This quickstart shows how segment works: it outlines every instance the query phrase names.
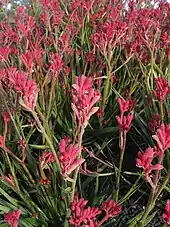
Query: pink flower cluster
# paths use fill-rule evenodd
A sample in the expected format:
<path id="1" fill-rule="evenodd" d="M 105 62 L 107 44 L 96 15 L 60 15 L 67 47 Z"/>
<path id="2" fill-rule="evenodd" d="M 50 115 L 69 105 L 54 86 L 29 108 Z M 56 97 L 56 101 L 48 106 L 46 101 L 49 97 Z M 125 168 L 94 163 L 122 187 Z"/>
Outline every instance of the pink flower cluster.
<path id="1" fill-rule="evenodd" d="M 25 65 L 27 69 L 28 70 L 30 75 L 32 74 L 32 70 L 34 65 L 34 61 L 33 52 L 32 51 L 28 51 L 24 53 L 20 56 L 20 58 Z"/>
<path id="2" fill-rule="evenodd" d="M 39 163 L 42 169 L 46 168 L 48 164 L 55 162 L 55 159 L 53 153 L 49 152 L 50 151 L 45 151 L 45 153 L 44 151 L 42 155 L 39 159 Z"/>
<path id="3" fill-rule="evenodd" d="M 59 55 L 55 53 L 51 53 L 51 59 L 50 70 L 55 73 L 58 73 L 61 68 L 62 68 L 63 64 L 63 62 L 61 56 L 59 56 Z"/>
<path id="4" fill-rule="evenodd" d="M 160 164 L 158 164 L 152 165 L 151 162 L 152 162 L 154 157 L 154 153 L 153 148 L 149 148 L 151 147 L 147 148 L 144 154 L 143 154 L 140 152 L 138 152 L 138 158 L 136 160 L 136 166 L 140 168 L 143 168 L 145 173 L 146 179 L 151 185 L 152 186 L 154 186 L 152 181 L 151 178 L 151 172 L 154 170 L 160 170 L 164 167 Z"/>
<path id="5" fill-rule="evenodd" d="M 148 125 L 152 132 L 156 132 L 154 131 L 160 127 L 160 122 L 161 124 L 160 119 L 160 118 L 159 114 L 153 114 L 151 119 L 149 120 Z"/>
<path id="6" fill-rule="evenodd" d="M 27 110 L 31 112 L 34 111 L 34 107 L 35 108 L 38 96 L 38 92 L 39 90 L 35 80 L 31 79 L 28 79 L 26 73 L 22 71 L 20 71 L 14 70 L 10 78 L 9 79 L 12 85 L 16 92 L 17 91 L 20 95 L 20 104 Z"/>
<path id="7" fill-rule="evenodd" d="M 90 118 L 94 113 L 98 111 L 99 107 L 94 107 L 95 104 L 99 101 L 100 97 L 100 92 L 93 89 L 92 85 L 92 79 L 90 76 L 89 78 L 83 75 L 80 77 L 75 76 L 75 84 L 73 84 L 72 95 L 72 108 L 75 114 L 78 121 L 79 125 L 82 125 L 82 127 L 86 128 L 87 125 Z"/>
<path id="8" fill-rule="evenodd" d="M 85 159 L 78 157 L 81 151 L 81 148 L 78 147 L 78 144 L 70 144 L 70 139 L 69 141 L 66 137 L 60 141 L 59 146 L 59 159 L 62 171 L 63 176 L 67 177 L 67 176 L 71 174 L 73 170 L 74 170 L 79 166 L 85 161 Z"/>
<path id="9" fill-rule="evenodd" d="M 20 208 L 19 210 L 8 212 L 8 213 L 4 215 L 5 219 L 8 223 L 10 226 L 11 227 L 18 227 L 19 219 L 21 212 Z"/>
<path id="10" fill-rule="evenodd" d="M 11 88 L 13 89 L 19 94 L 20 98 L 20 104 L 27 110 L 33 112 L 36 105 L 39 90 L 36 81 L 33 79 L 28 79 L 28 78 L 27 74 L 23 71 L 18 71 L 17 68 L 13 67 L 9 67 L 11 68 L 5 70 L 3 73 L 3 77 L 1 78 L 0 79 L 0 86 L 2 80 L 5 85 L 6 85 L 7 89 Z"/>
<path id="11" fill-rule="evenodd" d="M 157 99 L 161 102 L 164 102 L 166 98 L 167 95 L 170 94 L 170 85 L 168 83 L 167 79 L 160 77 L 159 77 L 155 79 L 156 83 L 156 90 L 153 91 L 153 93 L 156 99 Z"/>
<path id="12" fill-rule="evenodd" d="M 7 112 L 2 112 L 3 120 L 4 120 L 4 124 L 8 123 L 11 119 L 10 114 Z M 12 113 L 12 110 L 11 111 Z"/>
<path id="13" fill-rule="evenodd" d="M 77 194 L 76 194 L 72 203 L 71 209 L 72 211 L 72 215 L 70 216 L 69 223 L 70 223 L 72 227 L 88 226 L 89 227 L 99 227 L 106 221 L 110 218 L 121 213 L 121 208 L 119 204 L 112 200 L 106 201 L 102 203 L 102 207 L 101 211 L 98 207 L 92 207 L 88 206 L 86 209 L 87 202 L 89 201 L 82 198 L 79 199 Z M 100 221 L 97 220 L 97 216 L 102 213 L 103 212 L 104 212 L 104 216 L 102 220 Z"/>
<path id="14" fill-rule="evenodd" d="M 91 16 L 91 23 L 93 27 L 93 33 L 91 36 L 91 41 L 94 46 L 95 49 L 99 49 L 102 53 L 102 54 L 106 54 L 107 51 L 109 56 L 110 53 L 111 55 L 111 51 L 115 46 L 119 46 L 120 42 L 123 44 L 126 33 L 127 28 L 127 24 L 126 22 L 122 20 L 120 12 L 121 10 L 121 4 L 117 4 L 117 7 L 112 4 L 108 4 L 103 10 L 98 11 Z M 105 21 L 103 22 L 98 23 L 98 19 L 100 21 L 101 16 L 102 17 L 106 18 L 102 21 Z"/>
<path id="15" fill-rule="evenodd" d="M 122 210 L 120 206 L 117 202 L 113 200 L 108 200 L 110 201 L 106 201 L 102 203 L 102 210 L 105 211 L 106 215 L 105 213 L 105 221 L 106 221 L 110 218 L 114 216 L 119 214 L 119 212 L 120 214 Z"/>
<path id="16" fill-rule="evenodd" d="M 84 200 L 84 198 L 78 199 L 78 196 L 76 195 L 73 200 L 71 208 L 72 212 L 72 216 L 70 216 L 69 223 L 73 226 L 71 227 L 76 227 L 83 226 L 83 224 L 88 226 L 91 227 L 98 227 L 96 220 L 96 216 L 102 212 L 96 207 L 90 207 L 90 206 L 86 208 L 85 207 L 88 202 L 88 200 Z"/>
<path id="17" fill-rule="evenodd" d="M 120 129 L 120 131 L 128 132 L 130 130 L 131 124 L 133 118 L 133 114 L 131 112 L 134 108 L 136 102 L 133 100 L 128 100 L 126 101 L 122 98 L 118 98 L 118 102 L 120 107 L 120 116 L 116 116 L 116 119 Z M 127 112 L 127 115 L 124 114 Z"/>
<path id="18" fill-rule="evenodd" d="M 9 47 L 6 46 L 2 47 L 0 49 L 0 60 L 3 61 L 7 61 L 9 55 L 12 51 L 13 50 Z"/>
<path id="19" fill-rule="evenodd" d="M 157 131 L 156 135 L 154 135 L 152 136 L 157 143 L 158 147 L 162 153 L 169 148 L 170 148 L 170 124 L 166 125 L 163 122 L 160 127 Z"/>
<path id="20" fill-rule="evenodd" d="M 163 159 L 164 153 L 169 147 L 170 149 L 170 124 L 166 125 L 162 123 L 162 124 L 156 132 L 156 134 L 152 136 L 157 143 L 157 145 L 153 147 L 155 148 L 147 148 L 145 152 L 145 153 L 142 154 L 141 152 L 138 153 L 138 157 L 136 160 L 136 164 L 139 168 L 143 168 L 145 173 L 146 179 L 151 185 L 153 187 L 155 186 L 154 183 L 151 178 L 151 172 L 154 170 L 158 171 L 162 169 L 163 167 L 161 163 Z M 159 163 L 154 165 L 151 164 L 154 158 L 156 157 L 158 156 Z"/>

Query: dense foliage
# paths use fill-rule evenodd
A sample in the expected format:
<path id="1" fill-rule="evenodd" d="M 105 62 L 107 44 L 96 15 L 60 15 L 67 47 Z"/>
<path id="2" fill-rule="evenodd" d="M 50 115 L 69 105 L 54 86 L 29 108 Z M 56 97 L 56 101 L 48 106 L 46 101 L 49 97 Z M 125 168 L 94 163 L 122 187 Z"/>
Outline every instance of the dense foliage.
<path id="1" fill-rule="evenodd" d="M 132 0 L 128 1 L 108 0 L 34 0 L 25 6 L 12 5 L 11 10 L 7 10 L 8 1 L 3 0 L 1 4 L 0 19 L 0 106 L 1 115 L 0 124 L 0 226 L 24 227 L 49 226 L 95 227 L 104 226 L 148 226 L 158 220 L 158 226 L 170 224 L 170 201 L 168 200 L 170 191 L 170 159 L 169 155 L 170 139 L 170 4 L 165 1 L 154 1 Z M 135 203 L 140 206 L 134 211 Z"/>

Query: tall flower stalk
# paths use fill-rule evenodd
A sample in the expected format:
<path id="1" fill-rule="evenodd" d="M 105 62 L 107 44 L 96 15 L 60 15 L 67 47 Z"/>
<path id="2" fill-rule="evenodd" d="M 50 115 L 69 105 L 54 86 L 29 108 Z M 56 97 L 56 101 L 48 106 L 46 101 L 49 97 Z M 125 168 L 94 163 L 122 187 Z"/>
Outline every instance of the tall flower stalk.
<path id="1" fill-rule="evenodd" d="M 84 160 L 81 158 L 82 154 L 82 145 L 83 135 L 85 130 L 92 115 L 98 111 L 99 107 L 95 107 L 94 105 L 99 101 L 100 97 L 100 92 L 95 90 L 93 87 L 93 83 L 92 78 L 89 77 L 89 78 L 84 75 L 80 77 L 75 76 L 75 84 L 72 85 L 72 108 L 74 117 L 73 122 L 74 120 L 75 130 L 75 135 L 76 135 L 74 139 L 77 144 L 79 150 L 80 150 L 78 154 L 77 155 L 77 160 Z M 74 171 L 73 172 L 73 178 L 71 187 L 72 191 L 70 197 L 70 202 L 72 202 L 73 201 L 76 190 L 76 184 L 78 176 L 80 165 L 77 165 Z M 68 210 L 67 215 L 68 218 L 70 214 L 70 210 Z M 65 224 L 65 226 L 68 226 L 68 220 Z M 83 162 L 79 163 L 80 164 Z"/>
<path id="2" fill-rule="evenodd" d="M 122 167 L 126 145 L 127 132 L 130 130 L 131 124 L 133 118 L 133 114 L 131 112 L 134 107 L 134 102 L 129 100 L 125 101 L 123 98 L 118 98 L 118 102 L 120 107 L 120 116 L 116 116 L 116 118 L 119 128 L 119 140 L 120 154 L 119 167 L 116 176 L 116 190 L 115 195 L 113 193 L 113 197 L 115 196 L 115 200 L 118 201 L 119 197 L 120 180 L 121 176 Z M 127 113 L 127 115 L 124 114 Z"/>
<path id="3" fill-rule="evenodd" d="M 72 95 L 72 107 L 74 114 L 74 122 L 77 127 L 76 129 L 78 133 L 76 138 L 74 139 L 77 141 L 78 145 L 79 148 L 82 149 L 82 142 L 84 131 L 88 124 L 88 122 L 93 114 L 98 111 L 99 107 L 94 107 L 95 104 L 99 101 L 100 97 L 100 93 L 93 88 L 92 78 L 89 78 L 84 75 L 80 76 L 82 77 L 75 77 L 75 84 L 73 84 Z M 79 167 L 78 166 L 74 173 L 72 188 L 71 201 L 73 201 L 78 173 L 79 169 Z M 81 153 L 80 151 L 79 157 L 81 157 Z"/>

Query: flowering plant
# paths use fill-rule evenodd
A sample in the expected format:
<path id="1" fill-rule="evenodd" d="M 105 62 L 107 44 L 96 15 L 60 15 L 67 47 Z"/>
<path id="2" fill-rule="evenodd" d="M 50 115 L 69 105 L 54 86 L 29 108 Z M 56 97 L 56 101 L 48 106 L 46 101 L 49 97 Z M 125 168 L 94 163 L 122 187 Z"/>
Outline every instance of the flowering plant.
<path id="1" fill-rule="evenodd" d="M 169 196 L 170 164 L 169 160 L 170 138 L 170 113 L 169 98 L 170 92 L 169 75 L 170 53 L 170 4 L 166 0 L 142 1 L 133 0 L 125 1 L 116 0 L 112 1 L 106 0 L 31 0 L 25 5 L 4 0 L 0 2 L 0 153 L 1 157 L 0 166 L 0 225 L 4 226 L 9 225 L 14 227 L 59 226 L 69 227 L 130 226 L 148 226 L 156 216 L 165 225 L 169 224 Z M 166 203 L 165 208 L 161 206 Z"/>

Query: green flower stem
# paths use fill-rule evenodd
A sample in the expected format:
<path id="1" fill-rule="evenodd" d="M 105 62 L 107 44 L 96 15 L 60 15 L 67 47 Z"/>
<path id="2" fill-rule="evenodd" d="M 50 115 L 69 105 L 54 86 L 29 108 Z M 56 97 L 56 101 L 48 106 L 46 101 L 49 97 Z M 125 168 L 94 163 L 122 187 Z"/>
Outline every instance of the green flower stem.
<path id="1" fill-rule="evenodd" d="M 99 175 L 97 175 L 96 178 L 95 189 L 94 193 L 94 197 L 93 201 L 96 201 L 98 192 L 99 190 Z"/>
<path id="2" fill-rule="evenodd" d="M 80 131 L 80 126 L 79 124 L 76 128 L 76 124 L 75 125 L 76 129 L 73 142 L 74 144 L 76 141 L 76 139 Z M 74 119 L 76 119 L 76 116 L 74 116 Z M 76 122 L 76 120 L 74 121 Z"/>
<path id="3" fill-rule="evenodd" d="M 42 128 L 45 128 L 46 134 L 48 134 L 49 139 L 52 140 L 51 133 L 51 131 L 50 131 L 48 123 L 43 114 L 41 113 L 40 108 L 37 104 L 36 109 L 36 110 L 38 114 L 43 122 L 44 127 Z"/>
<path id="4" fill-rule="evenodd" d="M 45 180 L 47 179 L 45 174 L 42 168 L 40 162 L 39 164 L 39 168 L 40 174 L 42 179 Z"/>
<path id="5" fill-rule="evenodd" d="M 4 145 L 4 147 L 2 148 L 5 152 L 9 154 L 13 157 L 20 163 L 21 161 L 13 152 Z"/>
<path id="6" fill-rule="evenodd" d="M 111 63 L 110 65 L 111 59 L 110 61 L 111 57 L 110 56 L 108 61 L 106 57 L 107 63 L 106 71 L 107 77 L 105 83 L 103 96 L 102 105 L 102 110 L 106 109 L 105 108 L 105 107 L 107 100 L 110 89 L 109 88 L 110 86 L 111 74 L 112 76 L 111 71 Z"/>
<path id="7" fill-rule="evenodd" d="M 72 191 L 70 199 L 71 203 L 72 202 L 74 198 L 75 190 L 77 179 L 78 174 L 79 170 L 80 167 L 78 166 L 75 171 L 74 173 L 72 187 Z M 78 140 L 78 145 L 81 150 L 82 143 L 82 140 L 84 132 L 84 128 L 82 126 Z M 79 159 L 81 156 L 81 151 L 78 157 Z"/>
<path id="8" fill-rule="evenodd" d="M 135 54 L 131 54 L 127 59 L 126 62 L 125 60 L 123 64 L 122 64 L 111 73 L 114 74 L 118 71 L 130 61 L 130 60 L 134 55 Z"/>
<path id="9" fill-rule="evenodd" d="M 57 166 L 59 173 L 61 173 L 60 165 L 55 149 L 52 143 L 52 142 L 44 129 L 44 128 L 41 123 L 35 111 L 33 112 L 32 113 L 32 114 L 34 118 L 37 123 L 37 124 L 45 138 L 49 146 L 49 149 L 50 147 L 52 153 L 53 153 Z"/>
<path id="10" fill-rule="evenodd" d="M 159 179 L 160 170 L 157 170 L 155 175 L 154 182 L 155 187 L 152 187 L 152 188 L 149 198 L 147 205 L 147 206 L 141 219 L 139 223 L 140 226 L 142 227 L 144 222 L 145 222 L 146 219 L 149 214 L 154 207 L 156 201 L 155 198 L 155 194 L 157 187 L 157 186 Z M 162 160 L 158 160 L 161 162 L 162 162 Z"/>
<path id="11" fill-rule="evenodd" d="M 154 207 L 155 203 L 154 201 L 155 193 L 155 188 L 152 188 L 151 194 L 150 194 L 146 209 L 145 210 L 143 215 L 142 216 L 141 220 L 139 222 L 139 227 L 143 227 L 144 226 L 144 222 L 145 222 L 147 217 Z"/>
<path id="12" fill-rule="evenodd" d="M 121 154 L 119 163 L 119 167 L 117 175 L 116 189 L 115 200 L 118 201 L 119 195 L 120 181 L 121 172 L 123 160 L 124 154 L 122 151 Z"/>
<path id="13" fill-rule="evenodd" d="M 164 180 L 160 186 L 159 187 L 157 191 L 156 190 L 156 194 L 154 200 L 156 201 L 159 196 L 166 185 L 169 181 L 170 177 L 170 161 L 169 163 L 168 172 Z"/>
<path id="14" fill-rule="evenodd" d="M 52 82 L 52 83 L 50 91 L 49 103 L 47 115 L 47 119 L 49 119 L 50 113 L 52 109 L 53 99 L 53 95 L 56 83 L 56 78 L 54 78 L 54 77 L 58 76 L 56 75 L 53 77 Z"/>
<path id="15" fill-rule="evenodd" d="M 39 95 L 40 99 L 39 98 L 41 107 L 45 113 L 46 110 L 45 105 L 44 93 L 44 90 L 42 86 L 40 89 Z"/>
<path id="16" fill-rule="evenodd" d="M 124 157 L 125 148 L 126 144 L 126 131 L 122 131 L 124 132 L 120 132 L 120 159 L 118 172 L 116 178 L 116 187 L 115 200 L 118 201 L 119 197 L 120 181 L 121 174 L 123 161 Z"/>

